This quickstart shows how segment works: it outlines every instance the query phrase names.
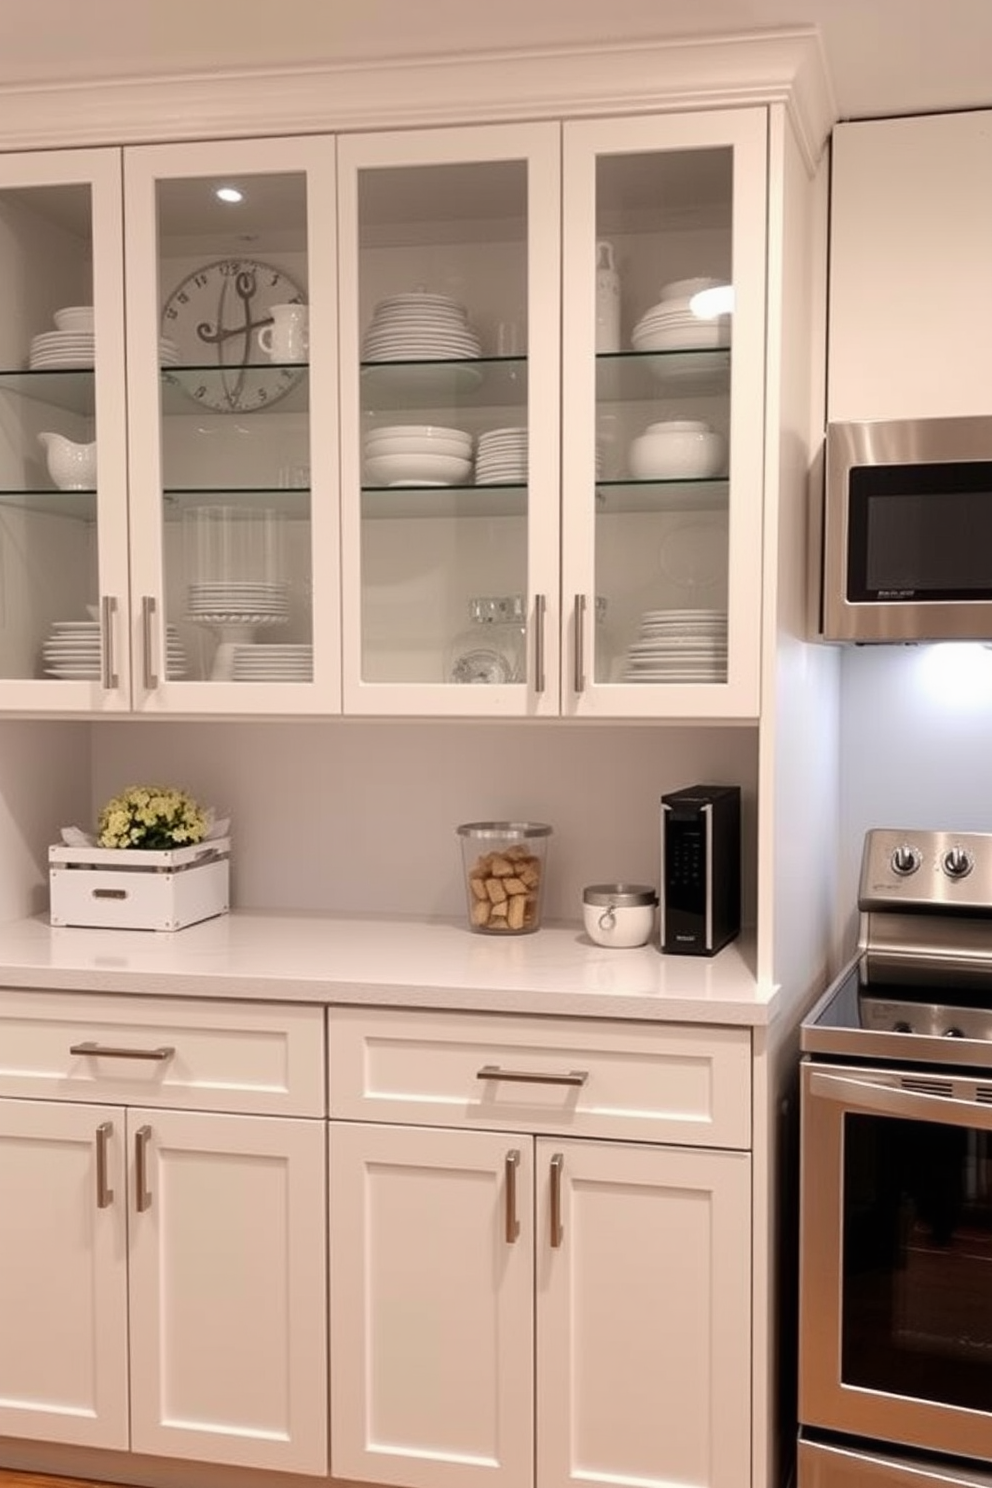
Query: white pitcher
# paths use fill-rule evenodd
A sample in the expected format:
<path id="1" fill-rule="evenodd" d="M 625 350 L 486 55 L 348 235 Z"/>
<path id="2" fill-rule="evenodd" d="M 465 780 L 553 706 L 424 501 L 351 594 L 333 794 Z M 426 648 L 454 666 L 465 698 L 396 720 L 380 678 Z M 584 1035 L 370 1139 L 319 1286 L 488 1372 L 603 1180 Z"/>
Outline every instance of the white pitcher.
<path id="1" fill-rule="evenodd" d="M 57 432 L 45 431 L 38 434 L 38 440 L 45 447 L 48 470 L 57 487 L 64 490 L 95 489 L 97 477 L 97 442 L 81 443 L 72 441 Z"/>
<path id="2" fill-rule="evenodd" d="M 268 307 L 273 323 L 261 327 L 258 332 L 258 341 L 263 352 L 276 362 L 285 363 L 306 361 L 309 351 L 309 326 L 308 322 L 309 306 L 297 303 L 280 303 Z"/>

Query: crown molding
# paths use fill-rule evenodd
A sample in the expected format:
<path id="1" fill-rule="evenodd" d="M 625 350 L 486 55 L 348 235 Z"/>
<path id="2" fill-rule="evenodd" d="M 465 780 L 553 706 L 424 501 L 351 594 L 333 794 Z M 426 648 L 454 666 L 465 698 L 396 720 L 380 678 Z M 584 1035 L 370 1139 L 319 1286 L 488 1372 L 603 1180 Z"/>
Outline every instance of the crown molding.
<path id="1" fill-rule="evenodd" d="M 0 149 L 16 150 L 417 127 L 712 108 L 776 103 L 785 105 L 808 167 L 814 169 L 837 116 L 819 34 L 813 27 L 591 47 L 491 52 L 286 68 L 0 86 Z"/>

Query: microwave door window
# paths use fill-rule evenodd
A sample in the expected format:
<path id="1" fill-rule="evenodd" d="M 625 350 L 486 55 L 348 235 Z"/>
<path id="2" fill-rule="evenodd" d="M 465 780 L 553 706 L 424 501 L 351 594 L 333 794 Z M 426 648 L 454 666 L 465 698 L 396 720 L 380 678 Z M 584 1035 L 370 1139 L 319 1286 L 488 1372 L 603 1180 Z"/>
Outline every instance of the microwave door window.
<path id="1" fill-rule="evenodd" d="M 842 1316 L 842 1378 L 845 1385 L 986 1412 L 992 1399 L 992 1136 L 971 1128 L 849 1113 L 845 1114 Z"/>
<path id="2" fill-rule="evenodd" d="M 851 563 L 849 569 L 848 598 L 854 602 L 869 600 L 980 600 L 992 597 L 992 465 L 986 462 L 964 462 L 942 470 L 938 480 L 931 465 L 857 468 L 851 472 L 850 495 Z"/>

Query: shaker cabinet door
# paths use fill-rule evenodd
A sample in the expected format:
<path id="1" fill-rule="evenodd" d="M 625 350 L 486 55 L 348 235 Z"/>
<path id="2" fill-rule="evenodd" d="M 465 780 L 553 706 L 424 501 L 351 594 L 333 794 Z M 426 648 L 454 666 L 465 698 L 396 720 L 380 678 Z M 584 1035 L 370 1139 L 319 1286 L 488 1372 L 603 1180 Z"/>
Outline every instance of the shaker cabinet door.
<path id="1" fill-rule="evenodd" d="M 337 413 L 336 361 L 337 317 L 334 139 L 314 137 L 135 147 L 124 150 L 131 498 L 133 687 L 135 709 L 147 713 L 331 713 L 340 711 Z"/>
<path id="2" fill-rule="evenodd" d="M 0 326 L 0 575 L 3 579 L 0 624 L 0 710 L 69 713 L 119 712 L 130 706 L 124 324 L 122 209 L 119 150 L 103 149 L 0 155 L 0 280 L 5 290 Z"/>
<path id="3" fill-rule="evenodd" d="M 124 1451 L 128 1445 L 128 1392 L 125 1144 L 124 1113 L 98 1106 L 0 1099 L 0 1435 Z"/>
<path id="4" fill-rule="evenodd" d="M 767 117 L 764 109 L 568 122 L 563 129 L 563 237 L 562 711 L 571 716 L 752 718 L 758 715 L 762 563 Z"/>
<path id="5" fill-rule="evenodd" d="M 537 1232 L 537 1480 L 542 1488 L 570 1488 L 592 1482 L 627 1488 L 691 1484 L 698 1488 L 737 1488 L 750 1481 L 750 1159 L 749 1154 L 540 1139 L 536 1142 Z"/>

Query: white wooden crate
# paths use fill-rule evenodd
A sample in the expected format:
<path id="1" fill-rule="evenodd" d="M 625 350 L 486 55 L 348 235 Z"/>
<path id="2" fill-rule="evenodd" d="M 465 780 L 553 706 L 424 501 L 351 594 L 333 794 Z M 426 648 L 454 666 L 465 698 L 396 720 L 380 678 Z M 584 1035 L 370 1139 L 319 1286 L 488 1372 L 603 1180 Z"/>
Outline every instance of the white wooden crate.
<path id="1" fill-rule="evenodd" d="M 55 846 L 49 847 L 50 917 L 52 925 L 120 929 L 176 930 L 226 912 L 230 905 L 229 882 L 230 838 L 221 838 L 187 847 L 157 851 Z"/>

